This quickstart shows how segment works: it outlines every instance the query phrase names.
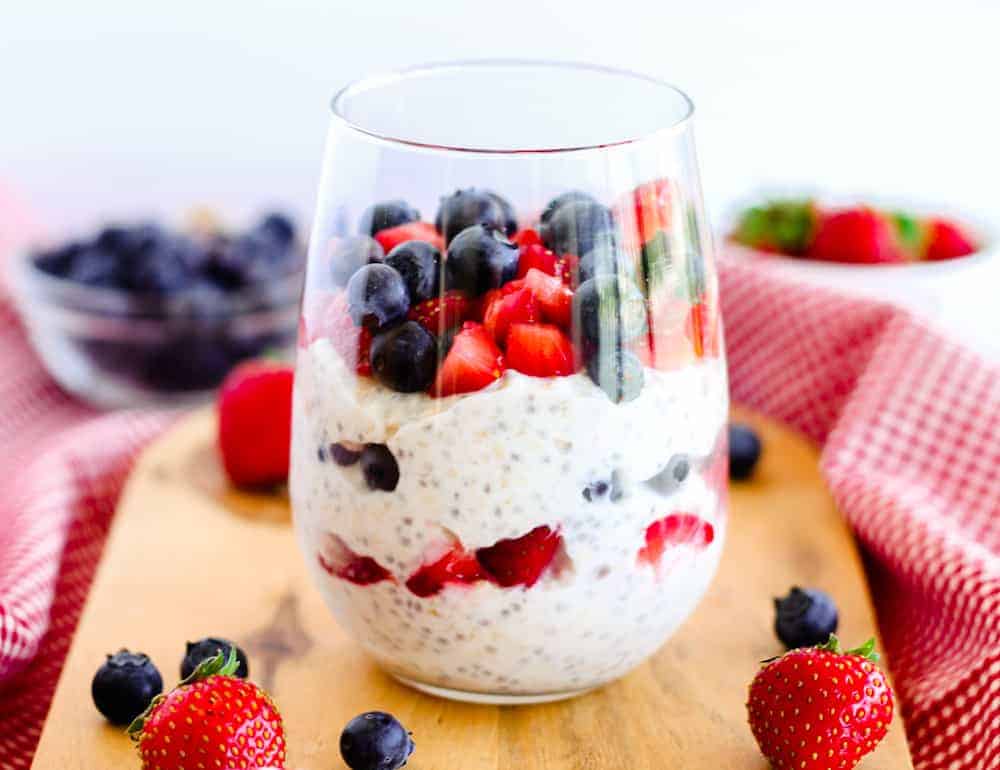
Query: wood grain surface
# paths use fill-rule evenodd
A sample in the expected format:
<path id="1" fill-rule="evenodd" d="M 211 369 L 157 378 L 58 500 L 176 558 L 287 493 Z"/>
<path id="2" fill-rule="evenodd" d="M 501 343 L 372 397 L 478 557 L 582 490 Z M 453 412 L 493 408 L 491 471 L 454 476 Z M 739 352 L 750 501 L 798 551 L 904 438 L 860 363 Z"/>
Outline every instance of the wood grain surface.
<path id="1" fill-rule="evenodd" d="M 249 650 L 252 677 L 270 689 L 284 716 L 289 746 L 288 770 L 328 770 L 344 767 L 338 752 L 339 731 L 354 714 L 374 708 L 394 712 L 413 733 L 418 747 L 409 765 L 414 770 L 764 770 L 766 766 L 745 723 L 745 692 L 760 660 L 780 652 L 772 631 L 772 598 L 796 584 L 821 587 L 834 594 L 841 610 L 841 636 L 849 644 L 875 634 L 875 620 L 857 551 L 818 475 L 816 451 L 807 441 L 774 424 L 742 415 L 761 430 L 766 450 L 754 482 L 732 486 L 729 531 L 719 575 L 696 613 L 653 659 L 619 682 L 571 701 L 527 707 L 476 706 L 436 699 L 410 690 L 380 672 L 338 628 L 306 574 L 291 531 L 287 502 L 283 498 L 242 494 L 226 488 L 213 451 L 214 417 L 203 411 L 182 422 L 143 454 L 125 491 L 108 545 L 56 694 L 33 766 L 37 770 L 120 769 L 140 766 L 131 743 L 120 730 L 105 724 L 90 702 L 89 683 L 104 654 L 124 646 L 151 654 L 169 683 L 176 680 L 185 641 L 208 635 L 229 636 Z M 885 742 L 859 766 L 864 770 L 905 770 L 912 767 L 898 715 Z"/>

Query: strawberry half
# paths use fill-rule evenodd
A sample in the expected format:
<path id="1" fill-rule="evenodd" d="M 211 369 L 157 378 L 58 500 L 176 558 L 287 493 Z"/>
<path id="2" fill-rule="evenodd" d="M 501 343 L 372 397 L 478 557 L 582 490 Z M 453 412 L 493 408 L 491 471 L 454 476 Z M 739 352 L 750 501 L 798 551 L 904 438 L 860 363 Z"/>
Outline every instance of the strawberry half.
<path id="1" fill-rule="evenodd" d="M 506 339 L 507 363 L 509 367 L 525 374 L 538 377 L 567 376 L 573 374 L 576 369 L 574 350 L 571 341 L 558 327 L 546 324 L 535 324 L 515 323 L 510 326 Z"/>
<path id="2" fill-rule="evenodd" d="M 521 585 L 527 587 L 533 586 L 552 562 L 562 541 L 561 535 L 546 526 L 540 526 L 525 535 L 515 539 L 502 539 L 492 546 L 478 549 L 475 553 L 479 563 L 492 579 L 496 583 L 502 587 Z"/>
<path id="3" fill-rule="evenodd" d="M 451 347 L 440 367 L 431 390 L 432 395 L 441 397 L 480 390 L 500 378 L 506 368 L 503 355 L 496 345 L 492 337 L 481 324 L 467 321 L 455 336 Z"/>
<path id="4" fill-rule="evenodd" d="M 707 547 L 714 541 L 714 528 L 712 524 L 693 514 L 678 512 L 656 521 L 648 526 L 645 535 L 645 545 L 638 551 L 638 561 L 655 566 L 659 563 L 667 547 L 686 545 L 699 549 Z"/>
<path id="5" fill-rule="evenodd" d="M 359 374 L 370 377 L 372 372 L 369 355 L 373 333 L 367 327 L 356 327 L 348 314 L 346 292 L 339 292 L 331 298 L 319 312 L 315 328 L 307 332 L 310 344 L 320 338 L 329 339 L 335 350 L 339 353 L 343 360 Z"/>
<path id="6" fill-rule="evenodd" d="M 434 297 L 418 304 L 409 311 L 408 318 L 416 321 L 433 334 L 440 335 L 447 330 L 470 318 L 473 310 L 473 303 L 462 291 L 450 290 L 438 297 Z"/>
<path id="7" fill-rule="evenodd" d="M 936 261 L 952 259 L 967 256 L 977 251 L 977 246 L 958 225 L 943 219 L 933 219 L 928 224 L 928 239 L 924 259 Z"/>
<path id="8" fill-rule="evenodd" d="M 553 275 L 549 275 L 534 267 L 528 271 L 524 279 L 526 288 L 534 295 L 540 308 L 543 319 L 564 329 L 569 329 L 572 321 L 573 292 L 566 286 L 560 278 Z"/>
<path id="9" fill-rule="evenodd" d="M 895 228 L 890 220 L 878 211 L 864 206 L 840 211 L 821 216 L 813 239 L 805 255 L 814 259 L 838 262 L 870 264 L 889 263 L 901 263 L 907 261 L 906 253 L 897 240 Z"/>
<path id="10" fill-rule="evenodd" d="M 317 556 L 318 563 L 331 576 L 346 580 L 358 585 L 369 585 L 386 580 L 393 580 L 392 574 L 371 557 L 358 554 L 348 547 L 342 539 L 335 535 L 327 535 L 323 545 L 323 549 Z"/>
<path id="11" fill-rule="evenodd" d="M 503 290 L 493 293 L 486 305 L 483 318 L 484 327 L 501 347 L 505 345 L 510 326 L 514 323 L 537 323 L 540 319 L 540 311 L 534 295 L 527 288 L 520 288 L 505 294 Z"/>
<path id="12" fill-rule="evenodd" d="M 546 274 L 556 276 L 558 272 L 560 259 L 554 252 L 539 244 L 534 244 L 521 247 L 519 257 L 518 268 L 516 276 L 519 279 L 524 278 L 531 269 L 537 269 Z"/>
<path id="13" fill-rule="evenodd" d="M 706 297 L 691 307 L 686 321 L 685 330 L 687 337 L 691 342 L 696 356 L 700 358 L 706 357 L 715 358 L 720 354 L 719 325 L 717 314 L 713 309 L 714 305 Z"/>
<path id="14" fill-rule="evenodd" d="M 444 252 L 444 241 L 440 233 L 438 233 L 433 224 L 419 221 L 405 224 L 379 231 L 374 237 L 382 247 L 387 255 L 394 248 L 400 244 L 410 240 L 416 240 L 428 242 L 440 251 Z"/>
<path id="15" fill-rule="evenodd" d="M 564 253 L 557 264 L 555 275 L 560 278 L 564 285 L 571 289 L 576 282 L 579 271 L 579 257 L 570 253 Z"/>
<path id="16" fill-rule="evenodd" d="M 511 241 L 523 249 L 525 247 L 542 244 L 542 240 L 538 231 L 530 228 L 526 228 L 519 231 L 512 236 Z"/>
<path id="17" fill-rule="evenodd" d="M 631 192 L 622 197 L 615 209 L 616 215 L 623 227 L 639 246 L 648 242 L 660 231 L 669 229 L 673 213 L 673 186 L 669 179 L 662 178 L 640 185 Z"/>
<path id="18" fill-rule="evenodd" d="M 475 555 L 463 549 L 460 544 L 456 544 L 442 556 L 432 563 L 423 565 L 406 581 L 407 588 L 419 597 L 425 598 L 437 594 L 448 584 L 471 584 L 488 578 Z"/>

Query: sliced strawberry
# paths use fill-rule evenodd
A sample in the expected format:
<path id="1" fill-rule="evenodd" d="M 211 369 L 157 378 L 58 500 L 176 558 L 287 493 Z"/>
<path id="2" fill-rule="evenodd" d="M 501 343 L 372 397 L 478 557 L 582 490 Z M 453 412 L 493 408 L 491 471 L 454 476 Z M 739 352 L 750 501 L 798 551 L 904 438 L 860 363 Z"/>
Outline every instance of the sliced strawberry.
<path id="1" fill-rule="evenodd" d="M 438 335 L 470 318 L 473 310 L 473 303 L 463 292 L 451 290 L 438 297 L 434 297 L 418 304 L 409 311 L 408 318 L 418 322 L 433 334 Z"/>
<path id="2" fill-rule="evenodd" d="M 324 543 L 323 551 L 318 554 L 317 558 L 321 567 L 330 575 L 363 586 L 393 579 L 391 573 L 380 565 L 371 557 L 359 555 L 347 546 L 341 538 L 335 535 L 328 535 Z"/>
<path id="3" fill-rule="evenodd" d="M 685 333 L 692 344 L 696 356 L 700 358 L 707 357 L 711 358 L 718 357 L 720 351 L 717 314 L 707 296 L 704 300 L 692 306 L 687 318 L 685 326 Z"/>
<path id="4" fill-rule="evenodd" d="M 859 207 L 835 212 L 821 216 L 812 242 L 806 251 L 806 256 L 820 260 L 863 264 L 900 263 L 907 261 L 907 255 L 899 242 L 893 223 L 879 211 L 866 207 Z"/>
<path id="5" fill-rule="evenodd" d="M 480 390 L 501 377 L 506 368 L 503 355 L 496 345 L 492 337 L 481 324 L 467 321 L 455 336 L 451 347 L 440 367 L 431 391 L 432 395 L 441 397 Z"/>
<path id="6" fill-rule="evenodd" d="M 524 228 L 513 235 L 511 241 L 523 249 L 524 247 L 543 244 L 539 233 L 535 230 L 530 228 Z"/>
<path id="7" fill-rule="evenodd" d="M 475 554 L 467 551 L 460 545 L 456 545 L 433 563 L 422 565 L 406 582 L 407 588 L 416 595 L 423 598 L 438 594 L 447 584 L 471 584 L 486 579 L 487 576 L 477 560 Z"/>
<path id="8" fill-rule="evenodd" d="M 444 242 L 442 236 L 438 233 L 433 224 L 425 222 L 412 222 L 379 231 L 374 237 L 379 243 L 387 254 L 396 246 L 410 240 L 418 240 L 430 243 L 440 251 L 444 251 Z"/>
<path id="9" fill-rule="evenodd" d="M 577 280 L 579 268 L 579 257 L 573 254 L 566 253 L 561 256 L 559 263 L 557 263 L 555 275 L 561 279 L 564 285 L 572 289 Z"/>
<path id="10" fill-rule="evenodd" d="M 309 334 L 309 343 L 321 338 L 327 338 L 346 363 L 360 375 L 371 376 L 371 368 L 369 353 L 373 334 L 369 329 L 355 326 L 348 313 L 346 297 L 346 293 L 340 292 L 332 297 L 319 312 L 315 327 Z"/>
<path id="11" fill-rule="evenodd" d="M 616 215 L 628 235 L 627 240 L 635 240 L 638 245 L 648 243 L 659 231 L 669 229 L 673 214 L 673 186 L 669 179 L 662 178 L 640 185 L 631 192 L 622 197 L 615 208 Z"/>
<path id="12" fill-rule="evenodd" d="M 500 586 L 505 587 L 520 585 L 527 587 L 533 586 L 552 562 L 562 541 L 561 536 L 547 526 L 540 526 L 525 535 L 515 539 L 504 539 L 487 548 L 481 548 L 476 551 L 478 562 L 489 576 Z"/>
<path id="13" fill-rule="evenodd" d="M 555 253 L 540 244 L 534 244 L 521 247 L 519 257 L 517 278 L 524 278 L 531 269 L 537 269 L 549 275 L 557 275 L 559 259 Z"/>
<path id="14" fill-rule="evenodd" d="M 656 521 L 648 526 L 645 535 L 645 544 L 638 552 L 638 561 L 654 565 L 658 564 L 668 546 L 688 545 L 697 548 L 705 548 L 714 541 L 714 529 L 712 524 L 692 514 L 678 512 Z"/>
<path id="15" fill-rule="evenodd" d="M 565 286 L 561 279 L 553 275 L 548 275 L 537 269 L 530 269 L 525 278 L 525 285 L 534 295 L 539 305 L 543 319 L 564 329 L 569 329 L 572 319 L 573 292 Z"/>
<path id="16" fill-rule="evenodd" d="M 934 219 L 929 222 L 928 227 L 929 233 L 924 259 L 936 261 L 952 259 L 970 255 L 978 249 L 975 242 L 955 223 L 942 219 Z"/>
<path id="17" fill-rule="evenodd" d="M 484 313 L 483 325 L 501 348 L 505 345 L 511 323 L 537 323 L 540 319 L 540 312 L 537 301 L 532 293 L 524 287 L 505 294 L 501 291 L 498 295 L 493 296 Z"/>
<path id="18" fill-rule="evenodd" d="M 568 337 L 558 328 L 552 325 L 515 323 L 510 326 L 507 336 L 507 363 L 509 367 L 528 375 L 540 377 L 565 376 L 573 374 L 576 368 L 573 346 Z"/>

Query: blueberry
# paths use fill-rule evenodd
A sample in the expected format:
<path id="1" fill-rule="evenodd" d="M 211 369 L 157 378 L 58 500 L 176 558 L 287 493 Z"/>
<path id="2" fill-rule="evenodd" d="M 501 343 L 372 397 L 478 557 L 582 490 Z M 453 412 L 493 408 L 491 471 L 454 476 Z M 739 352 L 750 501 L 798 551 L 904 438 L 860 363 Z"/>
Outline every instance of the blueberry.
<path id="1" fill-rule="evenodd" d="M 453 195 L 442 198 L 435 220 L 435 227 L 443 236 L 446 244 L 450 244 L 453 238 L 466 229 L 475 225 L 484 225 L 505 232 L 508 221 L 508 212 L 495 194 L 487 191 L 474 188 L 457 190 Z"/>
<path id="2" fill-rule="evenodd" d="M 419 220 L 420 216 L 419 211 L 411 206 L 405 201 L 397 199 L 378 203 L 371 206 L 363 212 L 359 224 L 359 234 L 374 236 L 380 231 Z"/>
<path id="3" fill-rule="evenodd" d="M 541 236 L 546 246 L 558 254 L 572 253 L 579 256 L 589 253 L 602 238 L 607 238 L 614 230 L 611 212 L 601 204 L 591 201 L 578 200 L 565 203 L 554 210 L 548 221 L 541 226 Z"/>
<path id="4" fill-rule="evenodd" d="M 148 707 L 153 698 L 163 691 L 162 677 L 156 667 L 146 655 L 123 649 L 113 655 L 108 655 L 106 661 L 97 671 L 92 681 L 91 692 L 96 708 L 112 723 L 118 725 L 128 725 Z"/>
<path id="5" fill-rule="evenodd" d="M 416 321 L 407 321 L 401 325 L 375 335 L 371 343 L 370 356 L 373 376 L 382 384 L 396 392 L 411 393 L 426 390 L 434 380 L 438 356 L 437 344 L 434 336 Z"/>
<path id="6" fill-rule="evenodd" d="M 296 233 L 295 225 L 287 215 L 276 212 L 272 212 L 264 217 L 257 225 L 256 231 L 270 238 L 282 246 L 288 246 L 294 242 Z"/>
<path id="7" fill-rule="evenodd" d="M 40 270 L 56 277 L 67 277 L 72 270 L 74 261 L 84 250 L 84 246 L 76 241 L 59 247 L 34 254 L 32 258 L 35 266 Z"/>
<path id="8" fill-rule="evenodd" d="M 607 496 L 610 501 L 616 502 L 622 498 L 624 494 L 622 475 L 619 470 L 616 469 L 611 472 L 609 479 L 599 479 L 587 485 L 582 492 L 584 499 L 590 502 L 603 498 Z"/>
<path id="9" fill-rule="evenodd" d="M 341 286 L 345 285 L 353 274 L 361 267 L 367 264 L 383 262 L 385 255 L 384 249 L 373 237 L 362 235 L 338 239 L 333 246 L 330 259 L 330 264 L 332 276 L 336 285 Z"/>
<path id="10" fill-rule="evenodd" d="M 348 311 L 355 324 L 359 326 L 363 325 L 376 329 L 388 327 L 404 319 L 410 306 L 406 284 L 398 271 L 384 264 L 369 264 L 358 269 L 347 283 Z"/>
<path id="11" fill-rule="evenodd" d="M 415 304 L 434 297 L 439 291 L 441 268 L 441 253 L 432 245 L 424 241 L 415 240 L 402 243 L 393 248 L 383 261 L 400 273 L 407 287 L 411 304 Z"/>
<path id="12" fill-rule="evenodd" d="M 234 676 L 245 679 L 249 676 L 248 660 L 245 652 L 238 646 L 232 642 L 218 637 L 207 637 L 195 642 L 187 642 L 185 655 L 181 663 L 180 674 L 182 680 L 188 678 L 200 663 L 219 654 L 228 655 L 230 649 L 235 649 L 238 661 L 238 667 Z"/>
<path id="13" fill-rule="evenodd" d="M 351 720 L 344 729 L 340 738 L 340 752 L 344 761 L 351 770 L 396 770 L 406 764 L 408 759 L 414 750 L 414 743 L 411 736 L 395 717 L 383 712 L 366 712 Z"/>
<path id="14" fill-rule="evenodd" d="M 189 260 L 186 256 L 187 250 L 195 250 L 195 246 L 181 239 L 164 242 L 143 258 L 137 260 L 132 264 L 128 278 L 128 288 L 141 293 L 164 294 L 181 290 L 190 285 L 195 278 L 189 266 Z"/>
<path id="15" fill-rule="evenodd" d="M 579 263 L 579 279 L 581 283 L 600 275 L 624 275 L 634 279 L 634 267 L 626 252 L 620 249 L 612 231 L 608 231 L 599 235 L 592 249 L 582 256 Z"/>
<path id="16" fill-rule="evenodd" d="M 360 458 L 362 453 L 351 449 L 340 443 L 332 443 L 329 448 L 330 455 L 336 464 L 343 466 L 350 466 L 356 463 Z"/>
<path id="17" fill-rule="evenodd" d="M 503 197 L 493 192 L 488 193 L 499 206 L 503 215 L 503 229 L 508 236 L 512 236 L 517 232 L 518 224 L 515 212 L 513 206 Z"/>
<path id="18" fill-rule="evenodd" d="M 557 209 L 568 203 L 577 202 L 582 202 L 598 204 L 597 200 L 592 196 L 581 191 L 569 191 L 559 195 L 548 203 L 543 210 L 540 217 L 541 224 L 547 223 Z"/>
<path id="19" fill-rule="evenodd" d="M 460 232 L 449 245 L 445 265 L 448 287 L 465 291 L 474 296 L 478 296 L 493 288 L 498 288 L 515 277 L 517 271 L 519 251 L 516 245 L 508 241 L 501 230 L 483 225 L 473 225 Z"/>
<path id="20" fill-rule="evenodd" d="M 592 381 L 601 388 L 613 403 L 621 403 L 633 400 L 640 394 L 644 383 L 644 370 L 641 362 L 632 352 L 609 346 L 594 349 L 587 361 L 587 372 Z"/>
<path id="21" fill-rule="evenodd" d="M 101 288 L 121 288 L 124 283 L 123 262 L 116 254 L 94 248 L 87 248 L 73 262 L 67 277 L 71 280 L 89 286 Z"/>
<path id="22" fill-rule="evenodd" d="M 574 296 L 573 304 L 574 322 L 586 341 L 600 350 L 610 351 L 620 348 L 622 344 L 644 333 L 647 328 L 646 301 L 637 286 L 627 278 L 605 275 L 599 275 L 581 284 Z"/>
<path id="23" fill-rule="evenodd" d="M 691 469 L 691 460 L 689 456 L 681 453 L 672 456 L 665 467 L 658 474 L 645 481 L 653 490 L 661 494 L 668 495 L 676 491 L 687 478 Z"/>
<path id="24" fill-rule="evenodd" d="M 739 423 L 730 423 L 728 432 L 729 452 L 729 475 L 731 479 L 744 480 L 750 477 L 760 457 L 762 446 L 760 439 L 750 427 Z"/>
<path id="25" fill-rule="evenodd" d="M 824 592 L 817 589 L 802 589 L 798 587 L 792 587 L 788 596 L 774 599 L 775 613 L 775 633 L 788 649 L 818 645 L 827 641 L 831 633 L 836 632 L 838 625 L 838 612 L 832 598 Z"/>
<path id="26" fill-rule="evenodd" d="M 393 491 L 397 486 L 399 479 L 399 468 L 395 458 L 387 446 L 380 444 L 366 444 L 361 454 L 360 461 L 362 473 L 369 488 L 373 490 Z"/>

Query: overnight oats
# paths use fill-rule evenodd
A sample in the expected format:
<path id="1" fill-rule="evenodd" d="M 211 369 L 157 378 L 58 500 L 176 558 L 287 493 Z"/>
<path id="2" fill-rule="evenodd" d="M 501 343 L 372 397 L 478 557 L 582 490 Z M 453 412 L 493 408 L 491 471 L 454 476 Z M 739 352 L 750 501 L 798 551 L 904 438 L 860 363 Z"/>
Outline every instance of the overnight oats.
<path id="1" fill-rule="evenodd" d="M 339 622 L 389 673 L 418 688 L 452 697 L 503 703 L 565 697 L 619 677 L 651 655 L 692 612 L 715 574 L 725 534 L 727 385 L 715 273 L 700 229 L 700 193 L 683 168 L 621 189 L 590 186 L 553 191 L 550 197 L 501 195 L 493 183 L 426 192 L 410 198 L 386 194 L 354 209 L 350 199 L 323 200 L 313 239 L 295 378 L 291 490 L 298 538 L 312 574 Z M 473 161 L 481 171 L 501 162 L 477 152 Z M 467 149 L 418 154 L 424 164 Z"/>

